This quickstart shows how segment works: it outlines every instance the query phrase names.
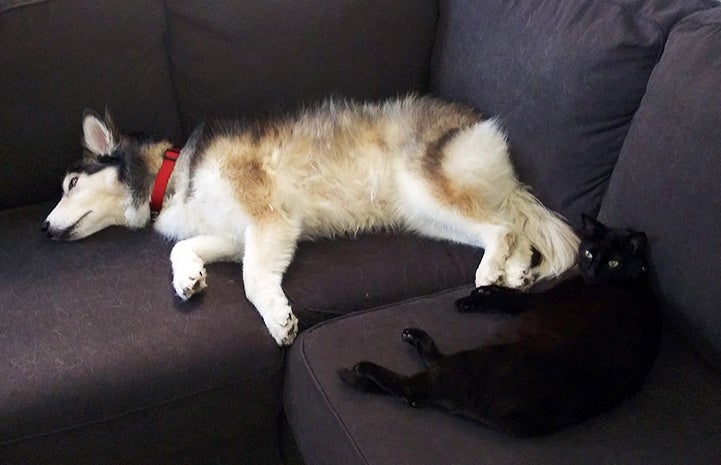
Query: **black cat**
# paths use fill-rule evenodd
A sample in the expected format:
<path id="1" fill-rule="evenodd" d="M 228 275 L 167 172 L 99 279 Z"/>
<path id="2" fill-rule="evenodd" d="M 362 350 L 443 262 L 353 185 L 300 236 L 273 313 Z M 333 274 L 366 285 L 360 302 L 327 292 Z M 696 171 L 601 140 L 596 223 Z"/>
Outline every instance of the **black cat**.
<path id="1" fill-rule="evenodd" d="M 404 376 L 371 362 L 360 362 L 351 369 L 340 369 L 338 374 L 343 381 L 365 391 L 401 396 L 412 406 L 434 405 L 473 418 L 498 429 L 520 436 L 545 434 L 582 421 L 607 410 L 622 399 L 639 390 L 658 352 L 661 329 L 660 312 L 647 283 L 646 234 L 639 232 L 608 228 L 590 217 L 585 217 L 578 259 L 580 277 L 574 277 L 543 293 L 524 293 L 496 286 L 484 286 L 473 291 L 470 296 L 456 300 L 459 311 L 500 312 L 519 314 L 495 335 L 492 342 L 479 348 L 448 355 L 442 354 L 431 337 L 421 329 L 409 328 L 403 331 L 401 340 L 412 345 L 429 364 L 428 369 L 412 376 Z"/>

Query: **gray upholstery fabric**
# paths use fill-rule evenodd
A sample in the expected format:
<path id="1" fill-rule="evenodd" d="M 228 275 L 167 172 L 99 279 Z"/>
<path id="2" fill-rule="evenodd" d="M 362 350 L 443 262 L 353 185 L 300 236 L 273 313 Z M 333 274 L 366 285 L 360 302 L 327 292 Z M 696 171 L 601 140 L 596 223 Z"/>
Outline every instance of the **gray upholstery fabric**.
<path id="1" fill-rule="evenodd" d="M 721 7 L 692 15 L 674 28 L 669 37 L 666 49 L 649 82 L 646 94 L 632 124 L 601 212 L 601 220 L 645 230 L 649 236 L 655 284 L 667 307 L 668 320 L 685 335 L 688 341 L 709 360 L 721 368 L 721 288 L 718 282 L 721 271 L 720 253 L 721 249 L 721 205 L 718 194 L 721 188 L 721 55 Z"/>
<path id="2" fill-rule="evenodd" d="M 435 409 L 412 409 L 400 399 L 362 393 L 343 384 L 336 376 L 336 369 L 351 366 L 363 359 L 377 362 L 407 374 L 420 369 L 422 364 L 415 350 L 400 340 L 401 331 L 410 325 L 424 328 L 436 339 L 441 350 L 451 352 L 478 346 L 508 316 L 457 313 L 452 301 L 468 292 L 468 288 L 443 292 L 428 298 L 414 299 L 403 304 L 351 315 L 323 323 L 304 332 L 289 351 L 284 391 L 284 407 L 296 441 L 306 463 L 316 465 L 436 465 L 440 464 L 469 465 L 487 464 L 504 465 L 571 465 L 706 464 L 717 463 L 721 448 L 721 375 L 707 366 L 675 338 L 667 335 L 658 359 L 641 391 L 611 411 L 571 428 L 543 437 L 518 439 L 490 430 L 479 424 Z"/>
<path id="3" fill-rule="evenodd" d="M 0 13 L 0 28 L 3 45 L 0 49 L 0 164 L 0 209 L 29 204 L 54 198 L 59 191 L 59 182 L 67 166 L 80 156 L 81 118 L 84 108 L 91 108 L 99 112 L 109 109 L 120 127 L 129 132 L 142 131 L 164 136 L 178 136 L 179 129 L 163 38 L 165 27 L 163 2 L 158 0 L 80 0 L 74 1 L 14 2 Z"/>
<path id="4" fill-rule="evenodd" d="M 346 0 L 304 0 L 259 2 L 254 0 L 209 3 L 171 0 L 167 3 L 170 35 L 168 46 L 180 111 L 186 132 L 206 117 L 257 118 L 263 114 L 289 110 L 297 105 L 332 95 L 368 99 L 384 98 L 411 91 L 426 91 L 429 63 L 438 7 L 435 0 L 378 0 L 368 1 Z"/>
<path id="5" fill-rule="evenodd" d="M 601 217 L 649 230 L 659 269 L 654 273 L 674 323 L 711 360 L 721 332 L 717 311 L 718 243 L 718 152 L 718 91 L 718 31 L 716 13 L 699 14 L 675 28 L 665 51 L 667 33 L 684 13 L 713 4 L 710 0 L 546 0 L 538 2 L 504 2 L 500 0 L 300 0 L 191 2 L 174 0 L 0 0 L 0 380 L 0 464 L 279 464 L 281 393 L 286 361 L 285 407 L 307 464 L 402 463 L 590 463 L 711 463 L 719 455 L 719 376 L 670 338 L 644 392 L 609 414 L 558 435 L 527 441 L 514 440 L 438 411 L 409 409 L 396 400 L 364 396 L 339 385 L 334 370 L 366 356 L 411 371 L 419 362 L 398 340 L 402 327 L 424 325 L 448 350 L 476 345 L 494 325 L 494 318 L 457 315 L 449 305 L 462 289 L 321 324 L 302 335 L 286 359 L 243 294 L 240 266 L 234 264 L 210 265 L 207 294 L 184 304 L 173 297 L 168 256 L 171 244 L 148 231 L 108 230 L 78 243 L 53 243 L 39 232 L 40 224 L 56 198 L 64 168 L 78 157 L 82 109 L 111 110 L 120 129 L 169 136 L 178 142 L 202 117 L 255 117 L 286 110 L 328 94 L 375 100 L 414 90 L 470 102 L 488 114 L 498 115 L 507 128 L 521 179 L 532 184 L 541 199 L 577 223 L 578 212 L 595 212 L 653 66 L 661 59 L 633 125 Z M 403 235 L 380 234 L 302 244 L 282 284 L 305 327 L 335 316 L 471 282 L 482 251 Z"/>
<path id="6" fill-rule="evenodd" d="M 74 463 L 99 463 L 97 458 L 107 456 L 105 463 L 160 463 L 164 454 L 176 453 L 188 444 L 199 446 L 232 439 L 247 445 L 239 460 L 278 462 L 277 421 L 279 417 L 283 353 L 269 336 L 260 316 L 244 298 L 240 266 L 229 264 L 209 267 L 208 293 L 195 301 L 183 302 L 173 296 L 168 256 L 171 244 L 147 230 L 135 232 L 111 228 L 81 241 L 66 244 L 50 241 L 38 230 L 51 205 L 44 205 L 0 212 L 0 318 L 0 462 L 2 464 Z"/>
<path id="7" fill-rule="evenodd" d="M 360 236 L 354 239 L 344 238 L 301 243 L 295 257 L 284 278 L 283 287 L 299 320 L 305 328 L 331 317 L 404 300 L 410 297 L 433 293 L 446 288 L 473 283 L 476 269 L 482 257 L 483 251 L 468 246 L 426 239 L 408 234 L 374 234 Z"/>
<path id="8" fill-rule="evenodd" d="M 441 4 L 438 34 L 434 50 L 431 80 L 432 90 L 443 97 L 469 102 L 488 115 L 499 117 L 507 131 L 520 178 L 534 188 L 537 195 L 546 205 L 564 215 L 573 224 L 579 227 L 581 213 L 596 215 L 633 115 L 643 95 L 649 73 L 663 51 L 666 35 L 673 24 L 690 11 L 716 4 L 709 0 L 596 1 L 592 0 L 551 0 L 539 2 L 511 2 L 504 0 L 443 0 Z"/>

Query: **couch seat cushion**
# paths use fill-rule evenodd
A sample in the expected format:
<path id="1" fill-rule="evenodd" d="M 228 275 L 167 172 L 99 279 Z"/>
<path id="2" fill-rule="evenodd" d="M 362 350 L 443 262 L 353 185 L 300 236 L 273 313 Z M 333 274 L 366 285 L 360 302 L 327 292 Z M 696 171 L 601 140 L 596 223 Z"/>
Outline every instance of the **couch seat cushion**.
<path id="1" fill-rule="evenodd" d="M 6 324 L 0 328 L 1 354 L 7 362 L 2 375 L 9 380 L 0 390 L 0 404 L 2 453 L 13 459 L 31 453 L 39 464 L 48 451 L 71 459 L 118 446 L 107 428 L 132 436 L 134 444 L 119 455 L 136 458 L 170 451 L 148 449 L 155 442 L 171 444 L 193 443 L 219 437 L 270 436 L 272 445 L 275 436 L 262 428 L 273 426 L 279 410 L 282 355 L 266 331 L 263 322 L 243 295 L 241 266 L 234 264 L 209 265 L 208 292 L 183 303 L 172 292 L 169 253 L 172 245 L 149 230 L 133 232 L 114 227 L 76 243 L 59 243 L 47 240 L 38 227 L 53 205 L 45 204 L 0 213 L 2 276 L 6 286 L 0 289 L 0 304 Z M 472 282 L 483 250 L 402 234 L 383 233 L 301 243 L 284 280 L 284 288 L 303 328 L 355 310 L 387 304 Z M 205 438 L 203 421 L 216 423 Z M 60 444 L 73 444 L 63 450 Z"/>
<path id="2" fill-rule="evenodd" d="M 301 243 L 284 279 L 283 287 L 301 324 L 306 327 L 335 316 L 399 301 L 416 296 L 434 293 L 444 289 L 474 282 L 475 271 L 483 255 L 483 250 L 463 245 L 423 238 L 409 234 L 382 233 L 362 235 L 355 238 L 342 238 Z"/>
<path id="3" fill-rule="evenodd" d="M 336 376 L 336 369 L 350 366 L 363 359 L 375 361 L 408 374 L 422 368 L 417 353 L 399 340 L 402 329 L 410 325 L 424 328 L 435 337 L 441 349 L 449 352 L 477 346 L 506 316 L 456 313 L 451 302 L 468 292 L 468 287 L 408 301 L 402 304 L 350 315 L 321 324 L 303 333 L 289 351 L 284 389 L 284 407 L 300 451 L 306 463 L 316 465 L 394 464 L 435 465 L 439 464 L 472 465 L 491 463 L 499 465 L 561 464 L 665 464 L 716 463 L 721 452 L 721 375 L 708 367 L 672 336 L 666 336 L 660 355 L 641 392 L 610 411 L 586 422 L 551 435 L 528 439 L 516 439 L 488 429 L 474 422 L 433 409 L 412 409 L 399 399 L 362 393 L 342 384 Z"/>
<path id="4" fill-rule="evenodd" d="M 38 228 L 52 206 L 45 204 L 0 213 L 0 363 L 0 464 L 76 463 L 162 463 L 159 457 L 189 446 L 205 445 L 231 439 L 244 443 L 245 458 L 278 463 L 277 420 L 280 410 L 283 353 L 269 336 L 259 315 L 244 298 L 239 265 L 229 264 L 209 267 L 208 294 L 185 303 L 173 296 L 168 258 L 171 244 L 147 230 L 133 232 L 118 228 L 109 229 L 81 241 L 70 243 L 52 242 Z"/>

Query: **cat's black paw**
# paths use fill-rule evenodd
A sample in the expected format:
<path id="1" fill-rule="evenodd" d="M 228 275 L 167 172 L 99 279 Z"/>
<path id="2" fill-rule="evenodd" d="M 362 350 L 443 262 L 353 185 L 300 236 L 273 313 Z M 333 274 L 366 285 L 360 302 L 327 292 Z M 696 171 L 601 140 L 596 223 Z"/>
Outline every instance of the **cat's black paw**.
<path id="1" fill-rule="evenodd" d="M 370 369 L 369 365 L 376 365 L 370 362 L 361 362 L 350 369 L 346 368 L 338 369 L 336 373 L 340 380 L 349 385 L 364 392 L 373 393 L 379 393 L 383 391 L 369 375 L 363 371 L 366 369 Z"/>
<path id="2" fill-rule="evenodd" d="M 487 285 L 485 286 L 481 286 L 476 288 L 471 291 L 470 296 L 478 296 L 476 295 L 485 296 L 493 295 L 501 293 L 508 291 L 508 288 L 496 285 Z"/>
<path id="3" fill-rule="evenodd" d="M 504 306 L 508 302 L 509 298 L 522 294 L 520 290 L 494 285 L 488 285 L 476 288 L 467 296 L 456 300 L 455 305 L 459 312 L 482 311 L 486 311 L 494 308 L 498 308 Z"/>
<path id="4" fill-rule="evenodd" d="M 362 361 L 353 366 L 353 371 L 360 376 L 367 377 L 372 377 L 374 373 L 378 370 L 379 367 L 380 366 L 372 362 L 366 361 Z"/>
<path id="5" fill-rule="evenodd" d="M 407 328 L 403 330 L 401 337 L 402 341 L 415 347 L 417 347 L 419 341 L 428 339 L 429 338 L 428 334 L 424 331 L 420 329 L 416 328 Z"/>
<path id="6" fill-rule="evenodd" d="M 434 361 L 442 356 L 437 347 L 434 341 L 428 333 L 421 329 L 415 328 L 406 328 L 402 333 L 402 341 L 414 347 L 425 361 Z"/>
<path id="7" fill-rule="evenodd" d="M 471 295 L 457 299 L 455 302 L 456 309 L 460 312 L 467 312 L 477 310 L 483 308 L 483 295 L 477 294 L 471 294 Z"/>

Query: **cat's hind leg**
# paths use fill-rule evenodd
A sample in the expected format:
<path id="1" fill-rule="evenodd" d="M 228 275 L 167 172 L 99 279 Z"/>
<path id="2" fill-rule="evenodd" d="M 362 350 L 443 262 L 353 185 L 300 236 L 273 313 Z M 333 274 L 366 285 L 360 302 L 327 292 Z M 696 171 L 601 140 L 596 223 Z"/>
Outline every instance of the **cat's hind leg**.
<path id="1" fill-rule="evenodd" d="M 402 341 L 414 347 L 425 361 L 429 362 L 433 362 L 443 357 L 443 354 L 438 349 L 433 339 L 423 330 L 416 328 L 405 328 L 402 333 Z"/>
<path id="2" fill-rule="evenodd" d="M 419 375 L 412 377 L 408 377 L 395 372 L 389 369 L 368 361 L 362 361 L 357 364 L 350 370 L 342 370 L 338 372 L 341 380 L 359 389 L 369 392 L 379 393 L 377 391 L 404 398 L 407 403 L 414 407 L 420 406 L 422 399 L 421 393 L 416 387 L 420 385 L 416 382 Z M 370 383 L 374 383 L 379 389 L 372 387 Z"/>
<path id="3" fill-rule="evenodd" d="M 350 369 L 342 368 L 337 370 L 337 374 L 341 381 L 351 386 L 364 392 L 375 394 L 389 394 L 386 390 L 382 389 L 374 380 L 358 373 L 354 367 Z"/>

